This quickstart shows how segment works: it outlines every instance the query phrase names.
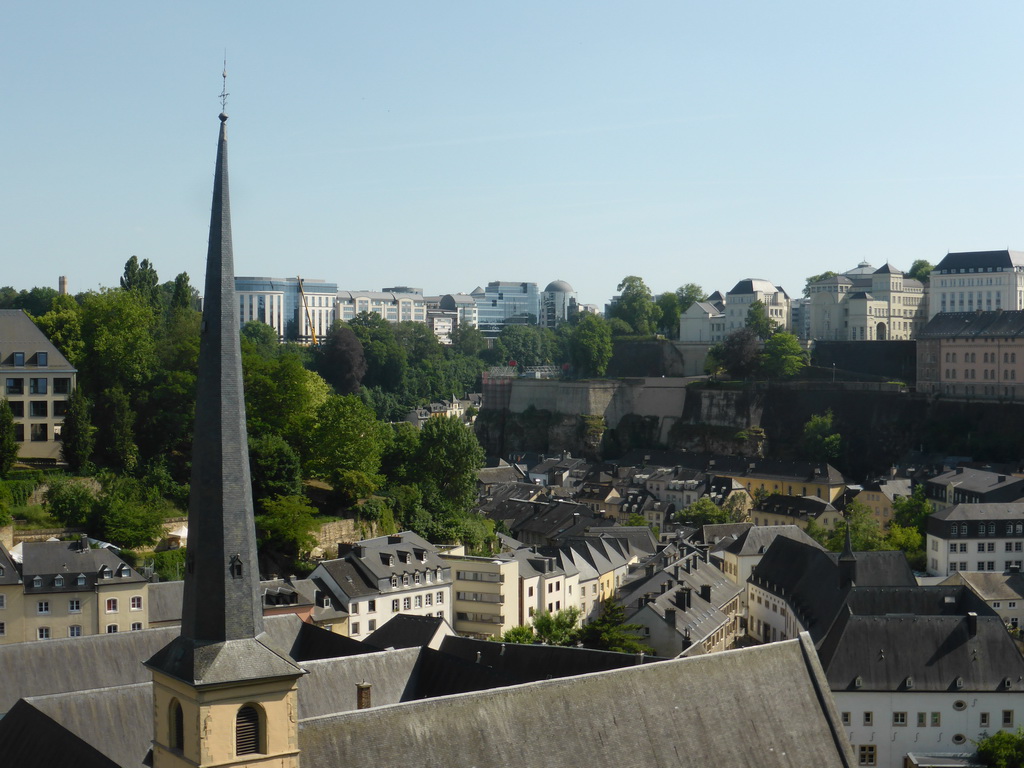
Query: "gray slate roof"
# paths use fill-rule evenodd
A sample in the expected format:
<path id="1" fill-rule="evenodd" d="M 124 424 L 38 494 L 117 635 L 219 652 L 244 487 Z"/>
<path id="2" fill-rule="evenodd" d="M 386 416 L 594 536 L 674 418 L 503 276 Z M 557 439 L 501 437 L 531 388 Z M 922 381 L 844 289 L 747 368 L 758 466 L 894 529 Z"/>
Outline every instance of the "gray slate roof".
<path id="1" fill-rule="evenodd" d="M 667 765 L 722 766 L 850 766 L 853 760 L 812 647 L 806 639 L 798 639 L 755 648 L 410 703 L 300 720 L 300 744 L 303 762 L 320 768 L 411 765 L 488 768 L 506 768 L 512 760 L 519 768 L 561 767 L 612 768 Z"/>
<path id="2" fill-rule="evenodd" d="M 13 353 L 24 352 L 26 365 L 22 369 L 27 377 L 31 371 L 71 373 L 76 370 L 65 357 L 49 340 L 22 309 L 1 309 L 0 314 L 0 366 L 6 368 L 13 365 Z M 36 367 L 37 352 L 45 352 L 48 356 L 47 365 L 43 367 Z"/>
<path id="3" fill-rule="evenodd" d="M 999 268 L 1011 270 L 1015 267 L 1024 267 L 1024 253 L 1016 251 L 1004 250 L 996 250 L 994 251 L 966 252 L 949 253 L 934 267 L 933 272 L 937 274 L 956 271 L 972 269 L 976 271 L 992 268 Z"/>

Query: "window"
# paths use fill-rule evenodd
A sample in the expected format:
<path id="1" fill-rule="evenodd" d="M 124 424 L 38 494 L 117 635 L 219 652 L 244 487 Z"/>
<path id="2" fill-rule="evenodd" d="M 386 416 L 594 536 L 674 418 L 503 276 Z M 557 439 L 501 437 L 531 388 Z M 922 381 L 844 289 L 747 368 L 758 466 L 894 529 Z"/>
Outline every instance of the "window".
<path id="1" fill-rule="evenodd" d="M 57 575 L 54 580 L 54 586 L 58 587 L 62 587 L 64 584 L 64 579 L 62 575 Z"/>
<path id="2" fill-rule="evenodd" d="M 893 726 L 901 727 L 905 727 L 907 724 L 907 712 L 893 712 Z"/>
<path id="3" fill-rule="evenodd" d="M 865 766 L 877 766 L 877 754 L 875 745 L 860 745 L 858 751 L 858 765 Z"/>
<path id="4" fill-rule="evenodd" d="M 82 629 L 81 625 L 72 625 L 68 627 L 68 637 L 80 637 L 82 634 Z"/>
<path id="5" fill-rule="evenodd" d="M 44 442 L 48 440 L 48 430 L 47 426 L 44 422 L 43 424 L 30 424 L 30 439 L 34 442 Z"/>
<path id="6" fill-rule="evenodd" d="M 1007 728 L 1012 728 L 1014 723 L 1014 710 L 1002 710 L 1002 727 Z"/>
<path id="7" fill-rule="evenodd" d="M 0 637 L 6 636 L 6 629 L 5 622 L 0 622 Z"/>
<path id="8" fill-rule="evenodd" d="M 427 593 L 424 597 L 424 602 L 426 606 L 430 607 L 433 603 L 433 596 L 431 593 Z"/>
<path id="9" fill-rule="evenodd" d="M 349 611 L 351 615 L 359 615 L 359 604 L 355 602 L 351 602 L 349 606 Z"/>
<path id="10" fill-rule="evenodd" d="M 843 726 L 849 726 L 851 723 L 851 712 L 841 712 L 841 721 Z"/>
<path id="11" fill-rule="evenodd" d="M 48 382 L 46 378 L 29 378 L 29 394 L 47 394 L 47 384 Z"/>
<path id="12" fill-rule="evenodd" d="M 118 612 L 118 598 L 108 598 L 106 601 L 106 609 L 105 609 L 107 613 L 114 613 Z"/>
<path id="13" fill-rule="evenodd" d="M 37 576 L 33 578 L 32 586 L 36 588 L 38 588 L 42 586 L 42 581 L 41 577 Z"/>
<path id="14" fill-rule="evenodd" d="M 376 601 L 372 599 L 367 602 L 367 612 L 376 612 Z"/>
<path id="15" fill-rule="evenodd" d="M 350 634 L 355 635 L 359 634 L 360 630 L 360 626 L 359 622 L 352 622 L 350 626 Z"/>
<path id="16" fill-rule="evenodd" d="M 50 613 L 50 607 L 48 601 L 39 601 L 37 604 L 37 614 L 42 615 L 46 615 Z"/>
<path id="17" fill-rule="evenodd" d="M 118 632 L 118 625 L 114 624 L 107 625 L 105 630 L 107 634 L 113 634 Z"/>
<path id="18" fill-rule="evenodd" d="M 6 378 L 6 395 L 24 395 L 24 379 L 20 378 Z"/>
<path id="19" fill-rule="evenodd" d="M 17 418 L 23 418 L 25 413 L 24 408 L 24 401 L 9 401 L 9 405 L 11 409 L 12 415 Z"/>
<path id="20" fill-rule="evenodd" d="M 36 356 L 36 362 L 37 366 L 42 367 L 46 367 L 48 364 L 48 352 L 38 352 Z"/>
<path id="21" fill-rule="evenodd" d="M 408 597 L 403 598 L 403 602 L 402 606 L 403 610 L 407 610 L 411 609 L 411 599 L 412 598 Z"/>
<path id="22" fill-rule="evenodd" d="M 55 378 L 53 381 L 53 394 L 70 394 L 71 390 L 71 385 L 70 387 L 71 379 L 69 378 Z"/>
<path id="23" fill-rule="evenodd" d="M 980 552 L 985 552 L 985 543 L 980 541 L 977 545 L 977 551 Z"/>
<path id="24" fill-rule="evenodd" d="M 254 705 L 246 705 L 239 709 L 236 719 L 236 755 L 259 753 L 261 745 L 260 722 L 260 714 Z"/>
<path id="25" fill-rule="evenodd" d="M 0 594 L 0 609 L 5 609 L 6 607 L 6 595 L 4 595 Z"/>
<path id="26" fill-rule="evenodd" d="M 867 711 L 863 713 L 863 724 L 866 726 L 871 726 L 873 723 L 873 712 Z"/>
<path id="27" fill-rule="evenodd" d="M 988 712 L 981 712 L 979 718 L 979 728 L 988 728 L 990 724 L 990 716 Z"/>
<path id="28" fill-rule="evenodd" d="M 25 366 L 25 359 L 24 352 L 13 352 L 13 365 L 18 367 Z"/>
<path id="29" fill-rule="evenodd" d="M 368 621 L 368 632 L 372 632 L 376 630 L 376 620 L 372 619 Z"/>
<path id="30" fill-rule="evenodd" d="M 79 586 L 84 586 L 86 583 L 86 578 L 84 574 L 80 574 L 77 578 L 75 583 Z"/>
<path id="31" fill-rule="evenodd" d="M 392 576 L 391 580 L 391 584 L 392 588 L 396 588 L 399 586 L 398 577 L 396 576 Z"/>
<path id="32" fill-rule="evenodd" d="M 535 587 L 531 586 L 528 589 L 528 596 L 533 598 L 534 594 L 534 588 Z"/>
<path id="33" fill-rule="evenodd" d="M 399 600 L 394 598 L 391 602 L 391 608 L 392 612 L 398 612 L 400 609 L 399 604 Z"/>
<path id="34" fill-rule="evenodd" d="M 50 627 L 37 627 L 37 639 L 41 640 L 50 639 Z"/>
<path id="35" fill-rule="evenodd" d="M 173 700 L 170 707 L 170 715 L 169 719 L 170 733 L 169 744 L 171 748 L 179 751 L 183 749 L 184 743 L 184 720 L 182 708 L 180 704 L 177 700 Z"/>
<path id="36" fill-rule="evenodd" d="M 415 598 L 415 607 L 418 608 L 422 608 L 423 606 L 422 596 L 420 595 L 416 595 Z"/>
<path id="37" fill-rule="evenodd" d="M 441 606 L 444 602 L 444 593 L 442 592 L 437 592 L 436 595 L 436 603 Z"/>
<path id="38" fill-rule="evenodd" d="M 931 712 L 931 727 L 937 727 L 941 726 L 941 712 Z"/>
<path id="39" fill-rule="evenodd" d="M 143 606 L 143 600 L 142 596 L 132 596 L 130 602 L 130 610 L 135 611 L 142 610 Z"/>
<path id="40" fill-rule="evenodd" d="M 917 712 L 917 727 L 921 728 L 926 727 L 927 723 L 927 713 L 923 712 Z"/>
<path id="41" fill-rule="evenodd" d="M 70 599 L 68 602 L 68 609 L 69 613 L 81 613 L 81 599 Z"/>

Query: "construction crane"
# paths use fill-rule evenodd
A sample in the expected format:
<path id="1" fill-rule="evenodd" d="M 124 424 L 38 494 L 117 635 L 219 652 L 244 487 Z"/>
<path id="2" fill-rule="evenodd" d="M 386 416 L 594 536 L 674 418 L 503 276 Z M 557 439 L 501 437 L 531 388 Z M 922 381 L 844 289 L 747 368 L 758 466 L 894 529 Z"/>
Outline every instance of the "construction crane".
<path id="1" fill-rule="evenodd" d="M 309 328 L 311 340 L 313 345 L 316 346 L 318 342 L 308 304 L 303 288 L 303 284 L 301 276 L 297 276 L 298 287 L 302 304 L 306 317 Z"/>

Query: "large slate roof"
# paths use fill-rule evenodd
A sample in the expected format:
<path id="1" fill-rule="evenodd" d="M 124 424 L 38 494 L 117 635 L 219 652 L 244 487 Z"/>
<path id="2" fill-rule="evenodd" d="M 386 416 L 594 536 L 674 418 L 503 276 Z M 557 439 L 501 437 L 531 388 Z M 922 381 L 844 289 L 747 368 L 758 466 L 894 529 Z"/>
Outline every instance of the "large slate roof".
<path id="1" fill-rule="evenodd" d="M 743 556 L 763 554 L 777 537 L 783 537 L 799 541 L 809 546 L 820 548 L 824 551 L 823 547 L 815 541 L 801 528 L 795 525 L 781 525 L 779 526 L 752 526 L 734 536 L 719 541 L 712 551 L 726 551 L 737 556 Z"/>
<path id="2" fill-rule="evenodd" d="M 918 339 L 949 338 L 974 338 L 1017 337 L 1024 334 L 1024 310 L 1006 310 L 1002 311 L 956 312 L 938 313 L 918 332 Z"/>
<path id="3" fill-rule="evenodd" d="M 812 647 L 804 638 L 754 648 L 460 695 L 300 720 L 300 745 L 303 762 L 323 768 L 416 765 L 487 768 L 506 768 L 512 761 L 521 768 L 550 767 L 620 768 L 625 765 L 816 766 L 850 766 L 853 760 Z"/>
<path id="4" fill-rule="evenodd" d="M 1011 270 L 1015 267 L 1024 267 L 1024 253 L 1016 251 L 1004 250 L 996 250 L 994 251 L 964 252 L 948 253 L 932 270 L 937 274 L 956 271 L 972 269 L 976 271 L 992 268 L 1001 268 L 1005 270 Z"/>
<path id="5" fill-rule="evenodd" d="M 1012 502 L 1008 503 L 963 503 L 932 513 L 931 518 L 936 520 L 955 521 L 986 521 L 1016 519 L 1024 519 L 1024 502 Z"/>
<path id="6" fill-rule="evenodd" d="M 5 369 L 13 365 L 12 356 L 14 352 L 24 352 L 26 365 L 21 369 L 27 377 L 30 371 L 61 372 L 72 372 L 76 370 L 65 357 L 49 340 L 46 336 L 35 324 L 23 309 L 1 309 L 0 314 L 0 363 Z M 39 351 L 48 353 L 47 365 L 41 368 L 36 365 L 36 355 Z"/>
<path id="7" fill-rule="evenodd" d="M 859 588 L 819 647 L 819 655 L 832 690 L 905 691 L 1015 692 L 1019 696 L 1024 689 L 1024 660 L 999 617 L 965 587 L 938 586 L 899 589 Z M 977 613 L 976 619 L 968 617 L 968 610 Z"/>

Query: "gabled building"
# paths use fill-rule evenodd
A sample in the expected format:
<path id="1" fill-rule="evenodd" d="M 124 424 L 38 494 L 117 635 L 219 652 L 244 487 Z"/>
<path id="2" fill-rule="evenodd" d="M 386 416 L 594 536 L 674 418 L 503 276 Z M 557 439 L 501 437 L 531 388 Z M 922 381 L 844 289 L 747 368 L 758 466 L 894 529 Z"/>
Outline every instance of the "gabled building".
<path id="1" fill-rule="evenodd" d="M 998 573 L 967 571 L 957 571 L 941 583 L 942 585 L 965 586 L 969 589 L 1001 618 L 1006 626 L 1012 630 L 1019 630 L 1024 624 L 1024 575 L 1015 565 L 1010 570 Z"/>
<path id="2" fill-rule="evenodd" d="M 815 496 L 802 497 L 779 494 L 771 494 L 755 505 L 749 514 L 755 525 L 762 526 L 783 526 L 794 525 L 805 530 L 811 520 L 826 530 L 832 530 L 843 517 L 842 513 L 830 503 Z"/>
<path id="3" fill-rule="evenodd" d="M 754 302 L 759 302 L 764 305 L 766 316 L 775 323 L 779 330 L 788 332 L 791 328 L 790 299 L 784 290 L 763 279 L 748 278 L 738 282 L 726 295 L 724 312 L 725 316 L 725 329 L 726 335 L 744 327 L 749 309 Z"/>
<path id="4" fill-rule="evenodd" d="M 968 467 L 961 466 L 923 481 L 925 497 L 930 501 L 935 511 L 942 511 L 958 504 L 978 504 L 1009 503 L 1024 500 L 1024 477 Z"/>
<path id="5" fill-rule="evenodd" d="M 872 513 L 875 519 L 881 526 L 886 527 L 892 521 L 894 512 L 893 501 L 900 498 L 909 498 L 912 494 L 911 480 L 897 477 L 867 483 L 859 490 L 855 490 L 851 495 L 852 500 L 867 507 Z"/>
<path id="6" fill-rule="evenodd" d="M 359 640 L 363 639 L 395 616 L 402 613 L 422 616 L 435 616 L 451 623 L 452 583 L 451 565 L 439 556 L 435 547 L 414 533 L 408 531 L 358 542 L 342 553 L 340 558 L 320 563 L 310 575 L 310 579 L 324 586 L 323 601 L 348 613 L 348 637 Z"/>
<path id="7" fill-rule="evenodd" d="M 64 356 L 49 340 L 24 311 L 20 310 L 0 310 L 0 369 L 4 382 L 3 396 L 8 400 L 14 419 L 15 437 L 19 447 L 19 457 L 28 460 L 60 461 L 61 457 L 60 436 L 68 399 L 75 387 L 77 371 Z"/>

